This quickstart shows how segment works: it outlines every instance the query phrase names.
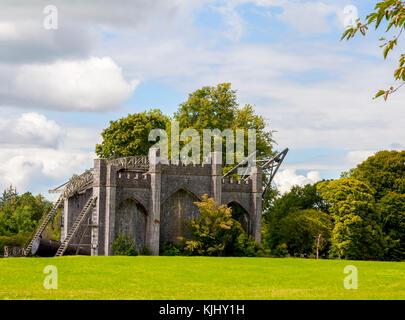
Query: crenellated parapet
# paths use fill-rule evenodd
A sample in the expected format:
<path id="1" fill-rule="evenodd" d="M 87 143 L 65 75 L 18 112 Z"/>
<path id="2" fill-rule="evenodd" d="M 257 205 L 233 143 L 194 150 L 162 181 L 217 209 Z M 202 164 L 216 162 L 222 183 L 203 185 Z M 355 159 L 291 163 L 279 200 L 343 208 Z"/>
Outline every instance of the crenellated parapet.
<path id="1" fill-rule="evenodd" d="M 221 179 L 222 187 L 222 191 L 229 192 L 247 192 L 247 193 L 252 191 L 252 180 L 250 179 L 236 179 L 231 177 L 229 178 L 223 178 Z"/>
<path id="2" fill-rule="evenodd" d="M 149 174 L 143 172 L 139 172 L 130 170 L 122 170 L 117 173 L 116 178 L 116 183 L 117 187 L 127 187 L 150 188 L 151 179 Z"/>
<path id="3" fill-rule="evenodd" d="M 199 164 L 185 163 L 183 162 L 173 163 L 174 162 L 167 164 L 162 164 L 161 167 L 162 173 L 173 175 L 204 175 L 206 176 L 211 175 L 211 164 Z"/>

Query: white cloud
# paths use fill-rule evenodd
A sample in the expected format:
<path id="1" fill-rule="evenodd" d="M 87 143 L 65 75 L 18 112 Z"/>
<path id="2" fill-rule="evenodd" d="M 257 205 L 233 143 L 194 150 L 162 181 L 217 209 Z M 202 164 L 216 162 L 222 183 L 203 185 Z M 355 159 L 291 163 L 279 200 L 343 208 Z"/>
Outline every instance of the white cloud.
<path id="1" fill-rule="evenodd" d="M 19 36 L 17 30 L 15 26 L 15 24 L 8 22 L 0 22 L 0 41 L 6 41 L 18 39 Z"/>
<path id="2" fill-rule="evenodd" d="M 123 78 L 122 69 L 109 57 L 92 57 L 85 60 L 60 60 L 50 64 L 29 64 L 18 67 L 13 79 L 9 79 L 8 85 L 2 93 L 4 101 L 8 104 L 23 107 L 35 107 L 59 110 L 97 111 L 110 110 L 119 107 L 121 102 L 130 96 L 139 82 L 136 79 L 128 82 Z"/>
<path id="3" fill-rule="evenodd" d="M 2 119 L 0 122 L 0 145 L 6 145 L 10 147 L 17 148 L 25 146 L 37 146 L 56 147 L 62 138 L 64 134 L 61 127 L 54 121 L 48 119 L 43 115 L 33 112 L 29 113 L 25 113 L 17 118 L 9 118 L 7 119 L 4 113 Z"/>
<path id="4" fill-rule="evenodd" d="M 339 10 L 336 6 L 323 3 L 324 2 L 306 2 L 302 3 L 298 2 L 288 2 L 283 5 L 283 12 L 276 17 L 282 21 L 287 23 L 303 33 L 327 33 L 332 29 L 327 19 L 328 17 L 332 15 L 336 16 L 342 9 Z"/>
<path id="5" fill-rule="evenodd" d="M 12 184 L 21 192 L 28 190 L 32 192 L 42 192 L 47 197 L 46 191 L 52 187 L 49 183 L 61 184 L 67 180 L 75 173 L 80 173 L 91 166 L 92 155 L 91 153 L 78 150 L 67 150 L 43 148 L 26 148 L 22 149 L 12 148 L 0 148 L 0 186 L 2 190 Z"/>
<path id="6" fill-rule="evenodd" d="M 313 184 L 321 180 L 320 173 L 317 171 L 312 171 L 308 172 L 306 176 L 302 175 L 297 175 L 296 170 L 294 169 L 285 169 L 280 172 L 278 172 L 274 178 L 274 182 L 279 192 L 283 194 L 290 191 L 292 187 L 296 185 L 301 186 L 308 184 Z"/>
<path id="7" fill-rule="evenodd" d="M 373 156 L 374 155 L 376 151 L 364 150 L 360 150 L 362 151 L 352 151 L 348 152 L 347 156 L 347 160 L 355 166 L 356 165 L 361 163 L 371 156 Z"/>
<path id="8" fill-rule="evenodd" d="M 47 190 L 63 183 L 75 173 L 80 173 L 93 166 L 93 160 L 96 156 L 94 152 L 94 145 L 99 142 L 101 138 L 98 129 L 65 126 L 63 127 L 55 121 L 47 118 L 43 114 L 33 113 L 25 113 L 13 118 L 6 119 L 4 111 L 0 121 L 0 191 L 12 184 L 21 192 L 30 191 L 36 193 L 41 193 L 48 197 Z"/>
<path id="9" fill-rule="evenodd" d="M 242 36 L 244 32 L 244 26 L 245 22 L 244 21 L 237 12 L 233 4 L 228 2 L 227 5 L 218 7 L 213 7 L 214 10 L 216 10 L 223 15 L 223 18 L 226 25 L 230 28 L 224 33 L 226 37 L 234 41 L 239 41 Z"/>

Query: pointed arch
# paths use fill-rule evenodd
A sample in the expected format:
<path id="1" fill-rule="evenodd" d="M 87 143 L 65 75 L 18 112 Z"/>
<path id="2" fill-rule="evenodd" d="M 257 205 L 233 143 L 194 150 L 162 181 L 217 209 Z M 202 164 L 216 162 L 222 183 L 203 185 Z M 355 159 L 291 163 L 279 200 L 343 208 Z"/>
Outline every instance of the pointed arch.
<path id="1" fill-rule="evenodd" d="M 179 191 L 182 190 L 186 192 L 191 196 L 197 201 L 201 201 L 201 197 L 197 196 L 195 192 L 191 191 L 191 188 L 188 186 L 184 184 L 182 184 L 174 189 L 175 191 L 166 196 L 161 202 L 163 203 L 174 194 Z"/>
<path id="2" fill-rule="evenodd" d="M 142 208 L 145 212 L 146 215 L 148 215 L 148 211 L 146 205 L 138 198 L 132 195 L 127 197 L 119 203 L 118 207 L 123 203 L 126 201 L 132 201 Z"/>
<path id="3" fill-rule="evenodd" d="M 201 199 L 188 189 L 184 187 L 180 187 L 162 202 L 160 220 L 160 248 L 167 242 L 178 242 L 185 238 L 190 238 L 190 234 L 186 226 L 187 221 L 198 218 L 200 215 L 198 207 L 194 204 Z"/>
<path id="4" fill-rule="evenodd" d="M 133 197 L 128 197 L 119 204 L 116 211 L 115 215 L 114 232 L 114 238 L 116 238 L 121 234 L 129 235 L 136 245 L 138 252 L 144 246 L 146 241 L 146 237 L 147 217 L 148 213 L 144 205 Z"/>
<path id="5" fill-rule="evenodd" d="M 238 201 L 233 200 L 226 205 L 232 209 L 232 218 L 240 222 L 242 227 L 247 233 L 250 233 L 251 229 L 250 224 L 251 221 L 249 213 Z"/>

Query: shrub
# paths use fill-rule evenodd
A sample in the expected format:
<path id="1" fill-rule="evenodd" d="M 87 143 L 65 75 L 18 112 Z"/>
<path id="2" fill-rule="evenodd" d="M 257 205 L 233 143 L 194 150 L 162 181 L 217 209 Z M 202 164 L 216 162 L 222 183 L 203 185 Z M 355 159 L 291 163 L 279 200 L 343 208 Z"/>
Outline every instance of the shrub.
<path id="1" fill-rule="evenodd" d="M 138 254 L 136 247 L 134 242 L 129 235 L 126 235 L 122 233 L 113 241 L 112 246 L 112 251 L 114 255 L 129 256 L 137 256 Z"/>
<path id="2" fill-rule="evenodd" d="M 285 257 L 289 255 L 288 251 L 288 247 L 286 243 L 282 243 L 276 247 L 276 249 L 271 251 L 272 254 L 278 257 Z"/>
<path id="3" fill-rule="evenodd" d="M 29 237 L 29 234 L 14 234 L 16 235 L 6 236 L 0 236 L 0 256 L 3 256 L 4 254 L 4 246 L 24 246 L 27 241 Z"/>
<path id="4" fill-rule="evenodd" d="M 178 256 L 183 254 L 183 248 L 181 248 L 181 245 L 168 241 L 170 242 L 167 242 L 162 246 L 161 253 L 162 256 Z"/>
<path id="5" fill-rule="evenodd" d="M 254 239 L 246 234 L 240 223 L 232 218 L 232 210 L 225 205 L 220 205 L 213 199 L 204 194 L 202 202 L 195 202 L 199 208 L 201 216 L 197 219 L 189 221 L 187 225 L 190 231 L 192 236 L 191 240 L 186 241 L 185 246 L 185 253 L 192 255 L 221 256 L 255 256 L 262 255 L 262 251 L 260 247 Z"/>
<path id="6" fill-rule="evenodd" d="M 152 251 L 146 246 L 144 246 L 146 245 L 142 246 L 140 254 L 143 255 L 152 255 Z"/>

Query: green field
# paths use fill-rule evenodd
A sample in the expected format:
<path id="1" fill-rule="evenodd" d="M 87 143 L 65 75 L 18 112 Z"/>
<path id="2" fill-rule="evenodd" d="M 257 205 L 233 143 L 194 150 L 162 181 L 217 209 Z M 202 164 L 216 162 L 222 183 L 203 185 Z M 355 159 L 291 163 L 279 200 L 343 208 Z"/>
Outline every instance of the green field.
<path id="1" fill-rule="evenodd" d="M 0 259 L 0 299 L 405 299 L 405 263 L 298 259 L 190 257 L 153 257 L 149 256 L 127 257 L 87 257 L 72 256 L 57 258 L 14 258 Z M 349 264 L 358 267 L 358 290 L 344 290 L 343 281 L 346 276 L 343 271 L 344 267 Z M 46 265 L 55 265 L 58 270 L 58 290 L 45 290 L 43 284 L 45 277 L 43 270 Z"/>

